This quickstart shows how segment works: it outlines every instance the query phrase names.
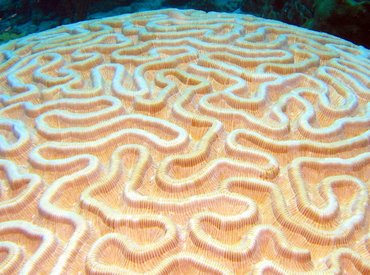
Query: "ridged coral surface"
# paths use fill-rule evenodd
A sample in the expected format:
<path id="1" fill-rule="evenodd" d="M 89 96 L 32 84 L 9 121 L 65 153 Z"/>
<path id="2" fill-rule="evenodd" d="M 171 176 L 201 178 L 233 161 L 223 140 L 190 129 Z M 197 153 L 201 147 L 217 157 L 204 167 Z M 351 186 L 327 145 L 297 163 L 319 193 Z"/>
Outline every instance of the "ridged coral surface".
<path id="1" fill-rule="evenodd" d="M 1 46 L 0 69 L 0 273 L 5 274 L 137 274 L 370 274 L 369 188 L 370 184 L 370 92 L 369 87 L 370 51 L 338 38 L 251 16 L 193 11 L 163 10 L 125 15 L 64 26 L 17 40 Z"/>

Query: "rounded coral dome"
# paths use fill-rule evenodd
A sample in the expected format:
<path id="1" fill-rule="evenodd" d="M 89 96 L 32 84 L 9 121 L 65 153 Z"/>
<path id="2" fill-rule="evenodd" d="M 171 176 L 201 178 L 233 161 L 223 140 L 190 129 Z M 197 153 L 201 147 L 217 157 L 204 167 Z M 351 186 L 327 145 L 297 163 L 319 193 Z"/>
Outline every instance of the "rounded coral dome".
<path id="1" fill-rule="evenodd" d="M 370 51 L 333 36 L 247 15 L 169 9 L 131 14 L 77 23 L 30 35 L 0 46 L 0 274 L 334 274 L 370 274 L 369 186 L 370 182 Z"/>

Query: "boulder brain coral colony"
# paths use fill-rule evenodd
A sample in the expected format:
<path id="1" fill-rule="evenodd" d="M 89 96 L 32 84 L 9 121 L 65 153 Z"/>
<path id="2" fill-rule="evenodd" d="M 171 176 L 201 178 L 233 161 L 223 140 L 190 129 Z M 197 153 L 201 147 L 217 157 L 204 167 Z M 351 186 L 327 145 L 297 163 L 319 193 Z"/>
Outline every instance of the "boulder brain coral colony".
<path id="1" fill-rule="evenodd" d="M 370 274 L 369 188 L 370 170 L 370 131 L 369 50 L 332 36 L 252 16 L 171 9 L 125 15 L 64 26 L 9 42 L 1 46 L 0 69 L 0 174 L 1 182 L 0 222 L 1 273 L 44 274 L 119 274 L 123 273 L 178 274 L 299 274 Z"/>

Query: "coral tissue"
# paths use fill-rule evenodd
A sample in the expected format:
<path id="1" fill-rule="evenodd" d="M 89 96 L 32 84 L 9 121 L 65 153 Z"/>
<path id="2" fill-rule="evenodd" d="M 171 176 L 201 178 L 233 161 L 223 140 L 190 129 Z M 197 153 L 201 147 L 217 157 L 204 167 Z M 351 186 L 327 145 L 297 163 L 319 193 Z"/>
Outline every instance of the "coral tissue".
<path id="1" fill-rule="evenodd" d="M 252 274 L 370 274 L 369 188 L 370 170 L 370 61 L 370 51 L 335 37 L 252 16 L 194 11 L 161 10 L 88 21 L 60 27 L 10 42 L 0 47 L 0 273 L 5 274 Z"/>

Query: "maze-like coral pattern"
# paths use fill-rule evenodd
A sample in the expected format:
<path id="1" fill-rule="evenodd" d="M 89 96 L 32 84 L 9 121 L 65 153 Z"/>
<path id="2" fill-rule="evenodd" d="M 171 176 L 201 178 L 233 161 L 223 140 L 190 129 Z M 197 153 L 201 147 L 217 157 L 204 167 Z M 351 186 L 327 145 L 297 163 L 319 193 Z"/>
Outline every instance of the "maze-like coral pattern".
<path id="1" fill-rule="evenodd" d="M 370 184 L 370 91 L 369 87 L 370 51 L 335 37 L 251 16 L 194 11 L 161 10 L 83 22 L 32 35 L 0 46 L 0 273 L 5 274 L 269 274 L 370 274 L 369 188 Z"/>

